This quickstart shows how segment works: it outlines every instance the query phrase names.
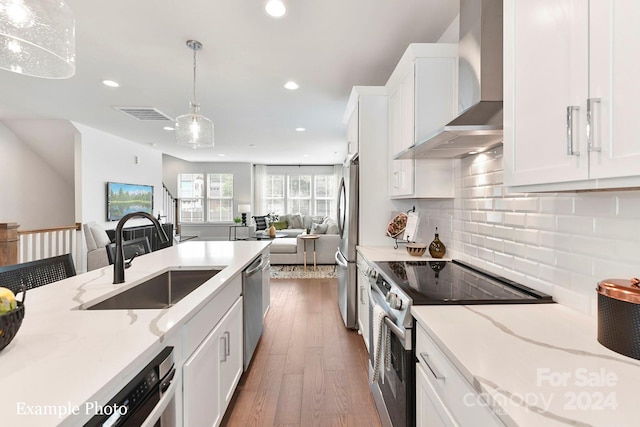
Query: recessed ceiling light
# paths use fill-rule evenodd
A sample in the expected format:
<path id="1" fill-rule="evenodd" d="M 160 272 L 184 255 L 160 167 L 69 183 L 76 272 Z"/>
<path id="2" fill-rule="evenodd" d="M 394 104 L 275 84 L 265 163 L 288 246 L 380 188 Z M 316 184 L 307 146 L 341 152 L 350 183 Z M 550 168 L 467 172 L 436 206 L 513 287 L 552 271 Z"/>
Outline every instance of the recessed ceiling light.
<path id="1" fill-rule="evenodd" d="M 253 148 L 254 147 L 257 145 L 253 144 L 249 144 L 248 146 Z"/>
<path id="2" fill-rule="evenodd" d="M 304 154 L 303 157 L 309 157 L 309 155 L 308 154 Z"/>
<path id="3" fill-rule="evenodd" d="M 175 130 L 174 128 L 169 126 L 166 126 L 162 128 L 167 131 L 171 131 Z"/>
<path id="4" fill-rule="evenodd" d="M 218 156 L 223 157 L 226 155 L 222 153 L 219 153 Z"/>
<path id="5" fill-rule="evenodd" d="M 297 127 L 299 128 L 294 129 L 299 132 L 303 132 L 306 131 L 306 128 L 302 127 Z"/>
<path id="6" fill-rule="evenodd" d="M 119 83 L 116 82 L 111 80 L 103 80 L 102 83 L 107 86 L 110 87 L 116 88 L 120 86 Z"/>
<path id="7" fill-rule="evenodd" d="M 300 87 L 299 86 L 295 81 L 289 81 L 285 83 L 284 87 L 289 90 L 296 90 Z"/>
<path id="8" fill-rule="evenodd" d="M 286 13 L 286 7 L 281 0 L 269 0 L 265 5 L 265 10 L 267 14 L 275 18 L 279 18 L 283 17 Z"/>

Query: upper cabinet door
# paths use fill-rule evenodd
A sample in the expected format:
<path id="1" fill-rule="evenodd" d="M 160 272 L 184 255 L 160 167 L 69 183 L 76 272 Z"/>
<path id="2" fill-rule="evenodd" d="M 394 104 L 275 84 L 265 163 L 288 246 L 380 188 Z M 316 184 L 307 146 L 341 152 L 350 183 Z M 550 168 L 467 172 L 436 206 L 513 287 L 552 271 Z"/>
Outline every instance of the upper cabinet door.
<path id="1" fill-rule="evenodd" d="M 585 111 L 588 94 L 588 2 L 584 0 L 505 0 L 504 5 L 504 179 L 507 186 L 565 182 L 588 179 L 589 165 L 586 137 Z"/>
<path id="2" fill-rule="evenodd" d="M 637 134 L 638 122 L 640 115 L 640 86 L 637 82 L 640 63 L 638 56 L 640 44 L 640 28 L 638 24 L 640 17 L 640 2 L 631 0 L 590 0 L 590 94 L 592 115 L 591 138 L 592 143 L 591 160 L 591 178 L 607 178 L 640 175 L 640 145 Z"/>

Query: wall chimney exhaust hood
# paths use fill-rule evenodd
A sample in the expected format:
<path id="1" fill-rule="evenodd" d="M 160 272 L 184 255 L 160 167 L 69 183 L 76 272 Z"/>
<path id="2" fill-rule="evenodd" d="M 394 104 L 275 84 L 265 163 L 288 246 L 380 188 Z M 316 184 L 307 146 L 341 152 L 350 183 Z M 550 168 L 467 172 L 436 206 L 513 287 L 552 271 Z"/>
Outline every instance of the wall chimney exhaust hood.
<path id="1" fill-rule="evenodd" d="M 462 157 L 475 152 L 486 151 L 502 143 L 503 137 L 503 19 L 502 0 L 460 0 L 460 25 L 458 81 L 458 103 L 461 114 L 425 140 L 418 143 L 394 157 L 396 159 L 444 158 Z"/>

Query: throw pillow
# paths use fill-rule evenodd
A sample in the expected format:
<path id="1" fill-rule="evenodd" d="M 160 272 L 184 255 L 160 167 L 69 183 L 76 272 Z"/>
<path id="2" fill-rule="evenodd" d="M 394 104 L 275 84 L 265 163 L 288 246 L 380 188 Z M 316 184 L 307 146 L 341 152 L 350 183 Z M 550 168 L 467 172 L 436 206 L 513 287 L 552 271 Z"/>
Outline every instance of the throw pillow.
<path id="1" fill-rule="evenodd" d="M 327 233 L 328 225 L 326 224 L 321 224 L 313 223 L 311 229 L 311 234 L 325 234 Z"/>
<path id="2" fill-rule="evenodd" d="M 339 228 L 337 222 L 331 219 L 328 219 L 324 221 L 324 225 L 328 225 L 327 226 L 326 234 L 339 234 Z"/>
<path id="3" fill-rule="evenodd" d="M 280 221 L 276 222 L 273 222 L 272 225 L 274 225 L 275 229 L 278 230 L 282 230 L 287 228 L 287 222 L 285 221 Z"/>
<path id="4" fill-rule="evenodd" d="M 289 228 L 296 229 L 300 229 L 304 228 L 302 216 L 298 214 L 296 214 L 290 216 L 288 223 Z"/>
<path id="5" fill-rule="evenodd" d="M 267 228 L 267 216 L 265 215 L 263 216 L 252 216 L 256 224 L 256 230 L 266 230 Z"/>

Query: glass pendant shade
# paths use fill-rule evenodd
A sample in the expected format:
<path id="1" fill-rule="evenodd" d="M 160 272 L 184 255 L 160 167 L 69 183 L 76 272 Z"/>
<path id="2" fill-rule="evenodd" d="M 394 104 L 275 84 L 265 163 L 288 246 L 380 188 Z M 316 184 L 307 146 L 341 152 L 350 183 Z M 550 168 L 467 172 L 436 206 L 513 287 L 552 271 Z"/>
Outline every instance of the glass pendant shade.
<path id="1" fill-rule="evenodd" d="M 29 76 L 54 79 L 62 79 L 72 77 L 75 73 L 75 20 L 71 10 L 63 0 L 0 0 L 0 68 Z"/>
<path id="2" fill-rule="evenodd" d="M 212 121 L 198 113 L 199 109 L 199 105 L 196 101 L 196 71 L 197 67 L 196 60 L 196 52 L 202 49 L 202 44 L 196 40 L 188 40 L 186 44 L 189 48 L 193 50 L 193 100 L 190 104 L 190 112 L 176 118 L 175 129 L 176 141 L 178 145 L 193 148 L 213 148 L 214 144 L 214 127 Z"/>
<path id="3" fill-rule="evenodd" d="M 191 112 L 177 117 L 175 127 L 176 140 L 179 145 L 192 148 L 213 148 L 214 144 L 214 124 L 207 118 L 198 114 L 199 106 L 191 103 Z"/>

